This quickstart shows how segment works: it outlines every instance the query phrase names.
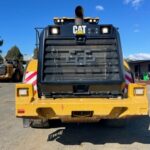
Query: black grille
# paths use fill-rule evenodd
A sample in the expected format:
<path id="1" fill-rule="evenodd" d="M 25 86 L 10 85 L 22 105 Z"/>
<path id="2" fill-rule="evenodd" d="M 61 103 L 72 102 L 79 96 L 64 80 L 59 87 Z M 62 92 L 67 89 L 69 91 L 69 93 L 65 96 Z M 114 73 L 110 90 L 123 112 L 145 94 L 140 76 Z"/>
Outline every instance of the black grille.
<path id="1" fill-rule="evenodd" d="M 76 45 L 75 40 L 46 40 L 45 44 L 42 72 L 42 81 L 45 83 L 95 83 L 107 81 L 116 81 L 121 80 L 120 74 L 120 70 L 119 53 L 116 44 L 116 40 L 114 39 L 110 39 L 104 40 L 88 40 L 85 45 Z M 65 42 L 65 47 L 64 45 Z"/>

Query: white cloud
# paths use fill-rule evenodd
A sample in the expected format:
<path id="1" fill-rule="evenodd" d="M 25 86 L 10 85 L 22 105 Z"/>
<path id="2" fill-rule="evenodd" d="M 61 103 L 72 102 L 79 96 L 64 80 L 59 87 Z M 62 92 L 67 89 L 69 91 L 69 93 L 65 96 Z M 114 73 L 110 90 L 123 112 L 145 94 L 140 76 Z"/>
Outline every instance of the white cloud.
<path id="1" fill-rule="evenodd" d="M 133 28 L 134 26 L 133 32 L 135 33 L 139 33 L 140 31 L 140 25 L 138 24 L 134 24 Z"/>
<path id="2" fill-rule="evenodd" d="M 133 27 L 139 27 L 141 26 L 137 23 L 133 25 L 135 26 Z"/>
<path id="3" fill-rule="evenodd" d="M 136 9 L 140 8 L 138 7 L 143 3 L 141 2 L 145 0 L 124 0 L 124 3 L 127 4 L 131 4 L 133 8 L 134 7 Z"/>
<path id="4" fill-rule="evenodd" d="M 132 0 L 132 3 L 133 7 L 139 7 L 139 6 L 143 0 Z"/>
<path id="5" fill-rule="evenodd" d="M 97 11 L 103 11 L 104 9 L 105 8 L 101 5 L 97 5 L 96 8 Z"/>
<path id="6" fill-rule="evenodd" d="M 132 32 L 138 33 L 141 31 L 138 29 L 134 29 L 134 31 Z"/>
<path id="7" fill-rule="evenodd" d="M 124 3 L 127 4 L 132 0 L 124 0 Z"/>
<path id="8" fill-rule="evenodd" d="M 28 61 L 32 59 L 33 55 L 31 54 L 27 54 L 23 56 L 25 61 Z"/>
<path id="9" fill-rule="evenodd" d="M 136 53 L 138 54 L 133 54 L 128 56 L 127 58 L 130 60 L 150 60 L 150 53 Z"/>

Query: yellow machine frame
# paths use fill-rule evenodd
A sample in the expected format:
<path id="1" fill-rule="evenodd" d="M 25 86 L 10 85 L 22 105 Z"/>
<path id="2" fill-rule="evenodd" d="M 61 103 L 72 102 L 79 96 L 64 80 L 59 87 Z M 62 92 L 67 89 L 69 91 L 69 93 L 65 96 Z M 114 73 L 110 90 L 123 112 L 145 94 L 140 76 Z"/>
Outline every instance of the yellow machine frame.
<path id="1" fill-rule="evenodd" d="M 143 115 L 148 115 L 148 102 L 146 86 L 145 84 L 129 84 L 128 90 L 127 97 L 122 99 L 121 97 L 115 98 L 81 98 L 47 98 L 41 97 L 43 98 L 38 98 L 37 92 L 36 94 L 34 94 L 34 90 L 32 84 L 25 84 L 21 83 L 23 84 L 16 84 L 16 115 L 17 117 L 26 118 L 31 118 L 52 119 L 56 119 L 58 118 L 64 121 L 74 121 L 76 122 L 86 120 L 94 121 L 99 120 L 103 118 L 114 119 L 124 118 L 132 116 Z M 27 71 L 37 71 L 37 60 L 33 60 L 28 64 L 27 69 Z M 93 113 L 93 115 L 91 116 L 80 116 L 72 117 L 72 113 L 75 112 L 87 112 L 85 111 L 89 111 Z M 20 89 L 27 89 L 29 93 L 25 96 L 19 96 L 18 92 L 19 90 Z M 141 95 L 136 95 L 135 93 L 135 89 L 141 89 L 141 87 L 144 91 L 145 92 Z M 129 70 L 129 66 L 124 61 L 125 68 Z"/>

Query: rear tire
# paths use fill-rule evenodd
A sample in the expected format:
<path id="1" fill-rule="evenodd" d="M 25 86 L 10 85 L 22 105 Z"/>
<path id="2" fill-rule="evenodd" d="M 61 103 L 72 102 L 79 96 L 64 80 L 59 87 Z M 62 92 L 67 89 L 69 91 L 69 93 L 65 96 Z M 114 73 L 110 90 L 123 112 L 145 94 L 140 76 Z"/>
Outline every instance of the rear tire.
<path id="1" fill-rule="evenodd" d="M 48 120 L 38 119 L 32 119 L 31 122 L 30 126 L 33 128 L 49 128 L 50 126 L 50 125 Z"/>
<path id="2" fill-rule="evenodd" d="M 21 80 L 21 76 L 19 71 L 17 70 L 16 70 L 13 76 L 13 81 L 16 82 L 20 82 Z"/>
<path id="3" fill-rule="evenodd" d="M 45 120 L 39 119 L 32 119 L 30 120 L 31 124 L 30 122 L 30 127 L 35 128 L 54 128 L 59 127 L 63 124 L 62 123 L 60 119 L 54 119 L 50 120 L 44 119 Z"/>

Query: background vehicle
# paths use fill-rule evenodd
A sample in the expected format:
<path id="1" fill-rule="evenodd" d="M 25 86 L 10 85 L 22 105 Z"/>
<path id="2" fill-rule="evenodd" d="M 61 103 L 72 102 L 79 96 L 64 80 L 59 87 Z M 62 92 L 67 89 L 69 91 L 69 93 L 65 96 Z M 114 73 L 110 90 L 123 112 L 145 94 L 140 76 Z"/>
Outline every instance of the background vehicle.
<path id="1" fill-rule="evenodd" d="M 23 118 L 25 126 L 34 126 L 39 121 L 42 126 L 49 121 L 47 120 L 60 119 L 64 122 L 87 122 L 98 121 L 101 119 L 108 119 L 117 121 L 123 120 L 128 117 L 146 115 L 148 114 L 148 102 L 145 85 L 132 83 L 133 79 L 128 64 L 124 61 L 123 63 L 121 44 L 118 29 L 112 25 L 108 24 L 104 25 L 98 24 L 99 18 L 83 17 L 83 10 L 81 6 L 78 6 L 75 11 L 76 17 L 74 18 L 54 18 L 54 25 L 50 25 L 43 29 L 39 38 L 39 49 L 38 60 L 32 60 L 28 64 L 24 78 L 24 83 L 16 85 L 16 116 Z"/>
<path id="2" fill-rule="evenodd" d="M 21 63 L 15 60 L 11 61 L 6 61 L 2 63 L 0 63 L 0 81 L 6 81 L 6 80 L 18 82 L 22 80 L 23 74 L 23 67 Z"/>
<path id="3" fill-rule="evenodd" d="M 17 60 L 13 59 L 5 60 L 0 54 L 0 81 L 4 81 L 8 80 L 15 81 L 17 82 L 22 80 L 23 74 L 23 66 L 21 62 Z M 3 40 L 0 40 L 0 46 L 4 45 L 3 44 Z"/>

